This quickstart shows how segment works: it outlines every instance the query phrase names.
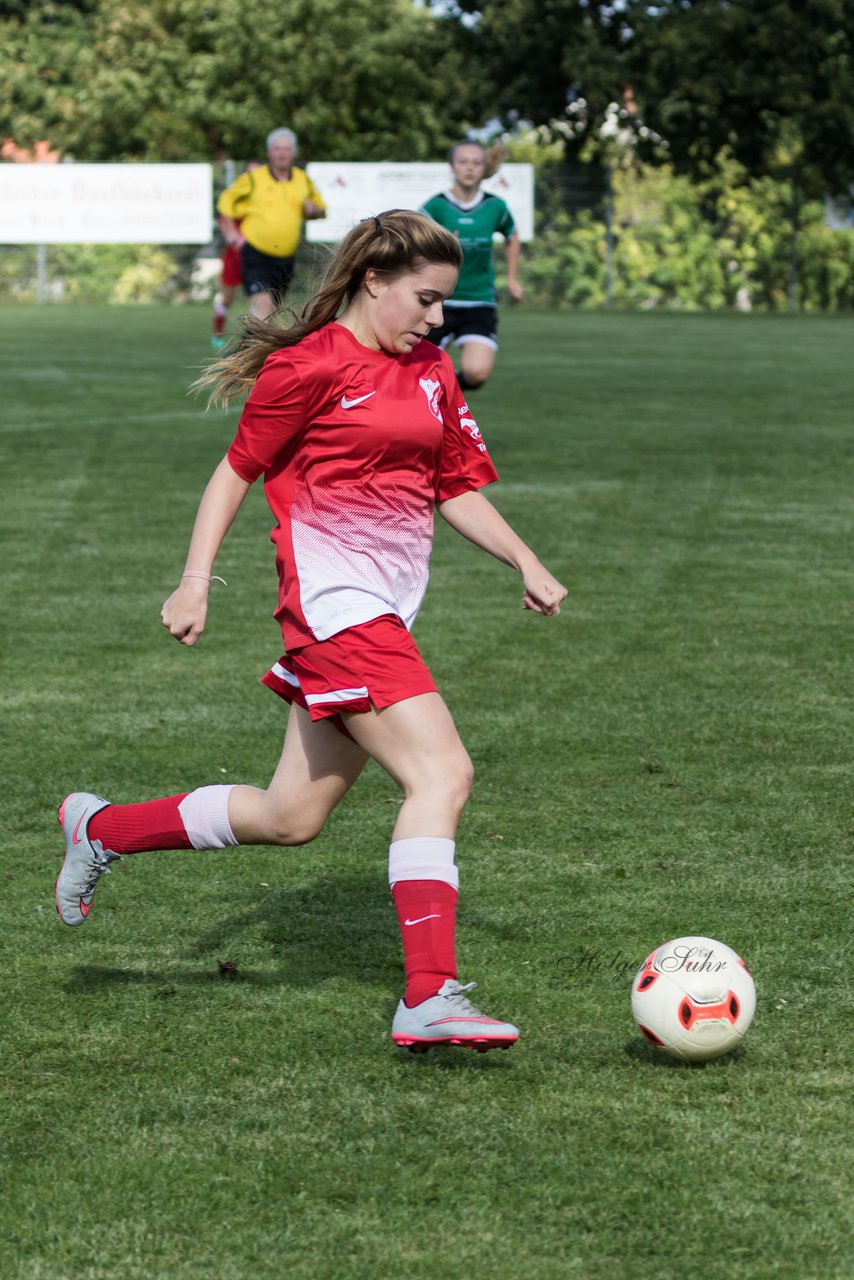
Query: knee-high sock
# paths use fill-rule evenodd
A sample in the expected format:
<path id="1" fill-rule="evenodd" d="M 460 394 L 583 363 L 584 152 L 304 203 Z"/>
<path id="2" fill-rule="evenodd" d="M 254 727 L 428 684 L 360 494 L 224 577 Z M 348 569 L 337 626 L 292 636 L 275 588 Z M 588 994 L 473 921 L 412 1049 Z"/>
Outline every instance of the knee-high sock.
<path id="1" fill-rule="evenodd" d="M 197 789 L 191 792 L 131 805 L 109 805 L 90 820 L 88 830 L 89 838 L 99 840 L 104 849 L 115 853 L 126 854 L 143 851 L 178 849 L 215 849 L 237 844 L 228 820 L 228 799 L 232 785 L 216 785 Z"/>
<path id="2" fill-rule="evenodd" d="M 213 334 L 216 336 L 222 336 L 225 329 L 225 325 L 228 313 L 228 308 L 221 299 L 217 299 L 214 304 L 213 313 Z"/>
<path id="3" fill-rule="evenodd" d="M 389 878 L 402 938 L 406 980 L 405 1003 L 411 1007 L 436 994 L 447 978 L 457 977 L 455 949 L 455 916 L 457 896 L 458 872 L 454 862 L 454 840 L 424 837 L 392 842 L 389 853 Z"/>

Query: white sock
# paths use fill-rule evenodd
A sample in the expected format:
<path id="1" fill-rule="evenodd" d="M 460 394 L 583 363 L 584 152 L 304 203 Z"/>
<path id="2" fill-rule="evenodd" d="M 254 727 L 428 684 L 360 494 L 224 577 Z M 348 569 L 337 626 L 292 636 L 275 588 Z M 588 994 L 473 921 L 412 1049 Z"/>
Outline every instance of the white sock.
<path id="1" fill-rule="evenodd" d="M 228 816 L 228 799 L 234 784 L 224 785 L 213 785 L 199 788 L 190 793 L 179 803 L 178 810 L 192 846 L 196 850 L 219 849 L 239 844 L 230 827 Z"/>
<path id="2" fill-rule="evenodd" d="M 454 863 L 455 841 L 450 839 L 429 837 L 415 837 L 392 842 L 389 849 L 389 884 L 392 889 L 397 881 L 414 880 L 433 880 L 442 881 L 457 889 L 459 884 L 458 869 Z"/>

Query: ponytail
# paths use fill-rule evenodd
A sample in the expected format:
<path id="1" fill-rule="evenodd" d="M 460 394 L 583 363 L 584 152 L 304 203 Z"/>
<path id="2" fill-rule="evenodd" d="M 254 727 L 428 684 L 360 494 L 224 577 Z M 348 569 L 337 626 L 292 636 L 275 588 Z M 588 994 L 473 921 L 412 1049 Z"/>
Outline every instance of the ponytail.
<path id="1" fill-rule="evenodd" d="M 295 345 L 307 336 L 333 321 L 354 298 L 362 285 L 367 271 L 371 270 L 390 281 L 427 263 L 445 263 L 459 269 L 463 260 L 458 239 L 426 215 L 405 210 L 392 210 L 360 221 L 341 242 L 317 292 L 287 327 L 279 327 L 250 316 L 244 318 L 242 331 L 235 347 L 209 365 L 193 385 L 192 390 L 210 389 L 209 404 L 225 405 L 249 391 L 267 358 L 275 352 Z"/>

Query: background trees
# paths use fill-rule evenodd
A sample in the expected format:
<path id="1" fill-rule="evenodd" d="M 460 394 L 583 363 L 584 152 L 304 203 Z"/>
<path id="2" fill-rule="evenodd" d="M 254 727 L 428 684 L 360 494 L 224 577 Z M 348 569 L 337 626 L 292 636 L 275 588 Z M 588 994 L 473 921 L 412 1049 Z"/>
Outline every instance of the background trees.
<path id="1" fill-rule="evenodd" d="M 63 156 L 82 161 L 247 159 L 259 155 L 268 129 L 285 122 L 299 132 L 303 159 L 433 160 L 468 130 L 509 139 L 515 159 L 533 159 L 539 165 L 537 265 L 530 272 L 543 300 L 601 306 L 601 262 L 617 267 L 614 298 L 620 305 L 783 305 L 794 300 L 798 257 L 802 305 L 853 306 L 851 237 L 824 229 L 821 198 L 847 190 L 854 176 L 854 0 L 621 0 L 382 0 L 37 0 L 0 0 L 0 136 L 28 149 L 45 140 Z M 614 234 L 606 254 L 596 163 L 610 166 Z"/>
<path id="2" fill-rule="evenodd" d="M 81 162 L 132 159 L 172 161 L 255 156 L 271 126 L 286 123 L 300 134 L 305 154 L 338 159 L 432 159 L 467 119 L 462 54 L 453 24 L 440 23 L 430 11 L 407 0 L 276 0 L 82 0 L 78 3 L 18 3 L 2 11 L 0 42 L 4 50 L 0 91 L 0 134 L 27 146 L 44 137 Z"/>
<path id="3" fill-rule="evenodd" d="M 630 86 L 640 117 L 668 141 L 668 159 L 682 172 L 706 177 L 724 146 L 753 176 L 795 170 L 807 190 L 846 187 L 854 167 L 854 0 L 659 0 L 626 0 L 619 6 L 595 0 L 445 0 L 442 4 L 400 0 L 131 0 L 8 0 L 0 6 L 0 134 L 26 146 L 44 138 L 80 159 L 208 159 L 227 154 L 250 156 L 273 123 L 288 120 L 303 137 L 308 151 L 331 159 L 403 159 L 434 157 L 462 131 L 495 118 L 505 125 L 562 120 L 571 101 L 583 97 L 590 130 L 600 126 L 610 103 L 622 101 Z M 585 141 L 577 132 L 567 143 L 570 151 Z"/>
<path id="4" fill-rule="evenodd" d="M 629 0 L 625 17 L 634 29 L 625 60 L 625 71 L 634 81 L 645 120 L 667 138 L 671 157 L 680 169 L 703 176 L 709 172 L 724 147 L 752 174 L 789 175 L 797 171 L 799 184 L 810 192 L 845 189 L 854 176 L 854 2 L 850 0 L 735 0 L 665 0 L 653 8 L 639 0 Z"/>

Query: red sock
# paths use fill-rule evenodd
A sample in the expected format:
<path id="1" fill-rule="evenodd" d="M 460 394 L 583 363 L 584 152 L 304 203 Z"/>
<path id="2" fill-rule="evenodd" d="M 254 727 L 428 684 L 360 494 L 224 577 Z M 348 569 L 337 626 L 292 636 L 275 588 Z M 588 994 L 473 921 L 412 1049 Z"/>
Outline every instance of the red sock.
<path id="1" fill-rule="evenodd" d="M 109 805 L 90 820 L 88 827 L 89 839 L 100 840 L 103 849 L 120 854 L 154 850 L 187 849 L 192 847 L 178 808 L 186 793 L 133 805 Z"/>
<path id="2" fill-rule="evenodd" d="M 436 994 L 446 979 L 457 977 L 455 950 L 455 915 L 457 889 L 443 881 L 414 881 L 400 880 L 393 885 L 392 894 L 397 912 L 403 944 L 406 982 L 404 1002 L 410 1008 Z"/>

